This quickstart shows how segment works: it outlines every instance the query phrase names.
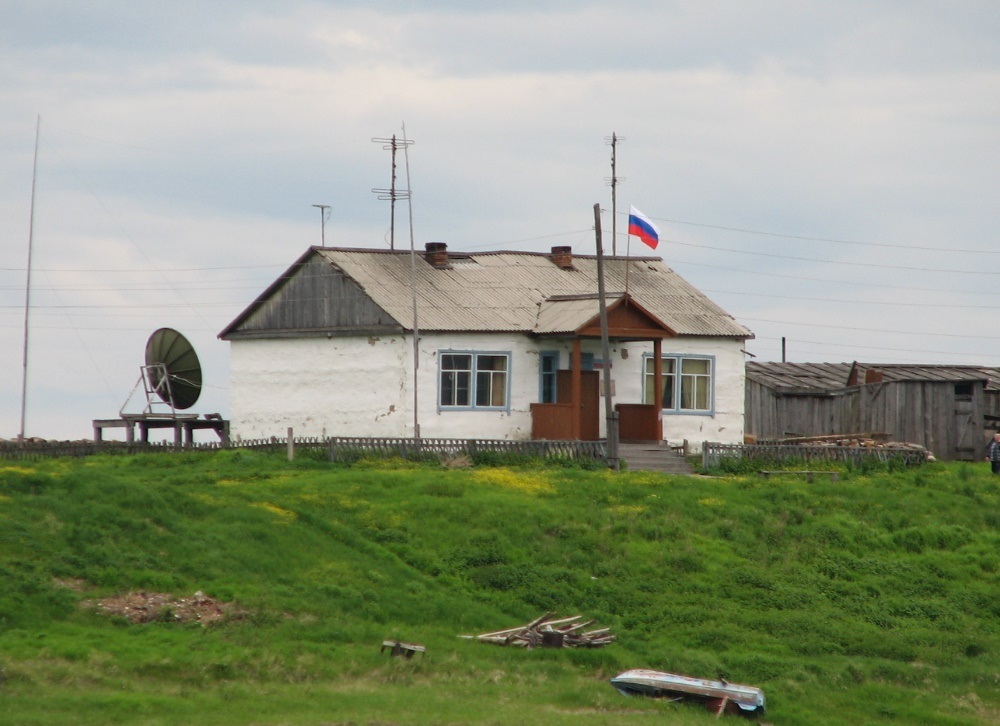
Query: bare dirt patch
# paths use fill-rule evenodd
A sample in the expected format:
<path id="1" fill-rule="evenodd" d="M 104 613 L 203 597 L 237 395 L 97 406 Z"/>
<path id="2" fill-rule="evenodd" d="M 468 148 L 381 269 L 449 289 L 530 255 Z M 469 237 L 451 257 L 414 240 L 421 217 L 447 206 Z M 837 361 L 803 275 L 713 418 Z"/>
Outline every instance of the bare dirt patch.
<path id="1" fill-rule="evenodd" d="M 246 613 L 233 604 L 214 599 L 199 591 L 189 597 L 179 597 L 164 593 L 132 592 L 95 600 L 86 600 L 80 603 L 82 607 L 91 607 L 105 614 L 122 617 L 135 624 L 155 622 L 195 622 L 207 625 L 228 619 L 238 618 Z"/>

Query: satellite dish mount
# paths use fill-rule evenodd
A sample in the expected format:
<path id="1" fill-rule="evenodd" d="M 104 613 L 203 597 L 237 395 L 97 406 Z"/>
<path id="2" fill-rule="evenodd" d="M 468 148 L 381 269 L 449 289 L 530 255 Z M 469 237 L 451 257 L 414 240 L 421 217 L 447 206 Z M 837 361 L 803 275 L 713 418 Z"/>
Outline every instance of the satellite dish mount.
<path id="1" fill-rule="evenodd" d="M 182 334 L 172 328 L 162 328 L 155 331 L 148 339 L 145 352 L 145 364 L 140 367 L 140 377 L 120 410 L 118 419 L 93 419 L 94 441 L 101 442 L 105 428 L 124 428 L 126 444 L 135 442 L 135 427 L 138 426 L 141 443 L 149 443 L 149 429 L 173 429 L 175 446 L 192 445 L 194 430 L 211 429 L 217 433 L 223 446 L 229 446 L 229 421 L 216 414 L 206 414 L 202 420 L 197 413 L 177 413 L 193 406 L 199 398 L 202 386 L 202 371 L 200 363 L 192 345 Z M 145 392 L 145 407 L 142 413 L 124 413 L 140 384 Z"/>
<path id="2" fill-rule="evenodd" d="M 145 407 L 142 414 L 152 416 L 158 415 L 177 417 L 177 411 L 190 408 L 199 398 L 202 385 L 202 370 L 196 353 L 190 342 L 178 331 L 168 328 L 162 328 L 155 331 L 146 342 L 145 365 L 140 367 L 140 377 L 133 389 L 133 393 L 142 384 L 145 395 Z M 124 416 L 124 408 L 132 397 L 131 393 L 119 413 Z"/>

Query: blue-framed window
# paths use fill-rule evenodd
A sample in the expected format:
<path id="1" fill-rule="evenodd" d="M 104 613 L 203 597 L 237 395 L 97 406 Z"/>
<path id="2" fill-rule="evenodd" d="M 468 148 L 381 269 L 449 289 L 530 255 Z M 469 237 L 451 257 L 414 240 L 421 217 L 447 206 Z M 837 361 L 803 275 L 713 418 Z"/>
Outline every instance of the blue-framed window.
<path id="1" fill-rule="evenodd" d="M 663 411 L 679 413 L 714 413 L 714 373 L 715 361 L 713 356 L 677 355 L 662 355 L 662 389 L 658 396 L 654 389 L 654 358 L 647 354 L 644 358 L 644 401 L 648 404 L 655 404 L 658 399 Z"/>
<path id="2" fill-rule="evenodd" d="M 558 351 L 543 351 L 539 353 L 539 375 L 540 379 L 539 388 L 539 401 L 542 403 L 553 403 L 557 402 L 557 372 L 559 368 L 559 358 L 560 356 Z"/>
<path id="3" fill-rule="evenodd" d="M 439 409 L 509 409 L 510 354 L 505 352 L 439 351 Z"/>

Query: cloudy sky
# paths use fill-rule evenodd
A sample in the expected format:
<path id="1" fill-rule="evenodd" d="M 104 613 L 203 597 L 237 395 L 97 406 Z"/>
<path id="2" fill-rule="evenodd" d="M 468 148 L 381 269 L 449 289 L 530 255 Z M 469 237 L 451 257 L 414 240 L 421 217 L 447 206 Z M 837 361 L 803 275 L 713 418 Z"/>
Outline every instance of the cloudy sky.
<path id="1" fill-rule="evenodd" d="M 177 327 L 195 344 L 207 384 L 195 411 L 228 413 L 228 347 L 216 334 L 310 245 L 321 242 L 320 203 L 331 207 L 324 238 L 329 246 L 388 248 L 390 206 L 370 190 L 390 185 L 390 154 L 371 139 L 408 136 L 414 242 L 443 241 L 453 250 L 547 250 L 556 244 L 593 254 L 593 204 L 602 204 L 605 247 L 611 248 L 610 134 L 624 138 L 618 146 L 618 251 L 646 252 L 623 234 L 628 205 L 635 205 L 658 223 L 664 238 L 656 254 L 756 333 L 747 350 L 758 360 L 781 360 L 784 337 L 788 360 L 1000 364 L 997 316 L 1000 276 L 996 213 L 1000 182 L 1000 16 L 993 1 L 672 1 L 507 0 L 503 2 L 239 1 L 6 0 L 0 11 L 0 439 L 19 433 L 28 241 L 33 239 L 26 435 L 87 439 L 93 418 L 115 418 L 137 382 L 146 340 L 157 327 Z M 398 205 L 396 245 L 409 247 L 406 206 Z M 33 233 L 29 234 L 37 119 L 40 125 Z"/>

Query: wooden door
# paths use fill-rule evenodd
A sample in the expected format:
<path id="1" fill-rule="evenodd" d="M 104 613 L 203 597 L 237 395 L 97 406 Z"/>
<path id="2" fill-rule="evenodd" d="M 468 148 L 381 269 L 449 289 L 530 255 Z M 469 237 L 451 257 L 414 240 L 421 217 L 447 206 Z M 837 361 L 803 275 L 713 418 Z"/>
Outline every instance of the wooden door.
<path id="1" fill-rule="evenodd" d="M 600 390 L 599 386 L 600 376 L 600 371 L 581 371 L 581 407 L 579 412 L 580 420 L 580 440 L 595 441 L 600 439 Z M 572 370 L 558 370 L 557 375 L 557 402 L 563 404 L 571 404 L 572 380 Z"/>
<path id="2" fill-rule="evenodd" d="M 975 415 L 973 397 L 957 395 L 955 399 L 954 416 L 955 444 L 953 458 L 957 460 L 979 460 L 982 449 L 982 426 Z"/>

